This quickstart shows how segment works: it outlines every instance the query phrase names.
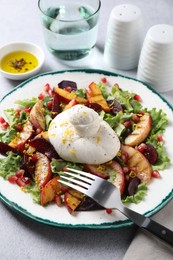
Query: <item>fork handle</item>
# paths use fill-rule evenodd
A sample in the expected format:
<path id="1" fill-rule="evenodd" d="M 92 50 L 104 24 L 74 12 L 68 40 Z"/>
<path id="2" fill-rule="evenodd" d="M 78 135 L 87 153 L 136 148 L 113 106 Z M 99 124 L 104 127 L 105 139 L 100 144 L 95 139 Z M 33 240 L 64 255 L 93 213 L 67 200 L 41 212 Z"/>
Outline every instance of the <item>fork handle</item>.
<path id="1" fill-rule="evenodd" d="M 150 232 L 164 241 L 171 245 L 173 245 L 173 231 L 172 231 L 160 224 L 156 222 L 155 221 L 148 218 L 146 218 L 146 219 L 142 225 L 141 227 Z"/>

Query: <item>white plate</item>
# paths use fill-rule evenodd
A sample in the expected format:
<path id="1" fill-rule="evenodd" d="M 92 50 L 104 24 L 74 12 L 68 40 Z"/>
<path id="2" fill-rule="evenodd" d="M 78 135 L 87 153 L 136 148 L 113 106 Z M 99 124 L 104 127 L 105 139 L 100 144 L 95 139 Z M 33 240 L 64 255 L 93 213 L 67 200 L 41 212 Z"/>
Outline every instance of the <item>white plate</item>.
<path id="1" fill-rule="evenodd" d="M 129 78 L 109 72 L 97 70 L 75 70 L 71 71 L 64 71 L 42 74 L 28 80 L 21 84 L 2 99 L 0 109 L 0 115 L 3 115 L 3 110 L 10 107 L 13 107 L 15 100 L 19 99 L 30 98 L 39 94 L 46 83 L 50 83 L 52 86 L 56 86 L 59 81 L 66 80 L 71 80 L 77 82 L 79 88 L 84 88 L 93 81 L 99 83 L 101 78 L 106 76 L 111 86 L 115 83 L 118 83 L 121 88 L 134 92 L 140 95 L 143 101 L 143 106 L 149 108 L 155 107 L 158 109 L 162 109 L 167 115 L 169 122 L 163 137 L 164 141 L 169 157 L 173 158 L 172 136 L 173 130 L 173 108 L 157 93 L 147 85 L 140 82 L 134 79 Z M 105 210 L 101 210 L 89 212 L 79 212 L 74 216 L 70 215 L 67 211 L 65 207 L 60 208 L 54 205 L 50 205 L 43 207 L 34 203 L 30 195 L 21 191 L 17 185 L 13 185 L 6 181 L 0 176 L 0 199 L 12 209 L 25 215 L 32 219 L 45 224 L 59 227 L 78 228 L 117 228 L 133 224 L 115 209 L 111 215 L 107 214 Z M 148 187 L 147 195 L 143 201 L 137 205 L 131 203 L 130 208 L 142 214 L 149 216 L 155 213 L 167 204 L 173 196 L 173 165 L 171 160 L 169 168 L 161 172 L 161 179 L 152 179 Z"/>

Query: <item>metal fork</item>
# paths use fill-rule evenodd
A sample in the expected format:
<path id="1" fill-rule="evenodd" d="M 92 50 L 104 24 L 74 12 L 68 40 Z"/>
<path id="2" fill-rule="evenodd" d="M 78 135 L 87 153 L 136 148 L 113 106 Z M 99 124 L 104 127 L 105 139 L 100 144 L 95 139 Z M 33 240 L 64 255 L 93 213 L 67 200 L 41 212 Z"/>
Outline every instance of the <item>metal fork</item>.
<path id="1" fill-rule="evenodd" d="M 63 184 L 81 192 L 91 198 L 99 204 L 105 208 L 110 208 L 119 210 L 123 214 L 138 226 L 148 231 L 161 239 L 171 245 L 173 245 L 173 232 L 160 224 L 124 206 L 121 201 L 120 191 L 116 186 L 109 182 L 95 175 L 75 169 L 67 168 L 67 169 L 58 181 Z"/>

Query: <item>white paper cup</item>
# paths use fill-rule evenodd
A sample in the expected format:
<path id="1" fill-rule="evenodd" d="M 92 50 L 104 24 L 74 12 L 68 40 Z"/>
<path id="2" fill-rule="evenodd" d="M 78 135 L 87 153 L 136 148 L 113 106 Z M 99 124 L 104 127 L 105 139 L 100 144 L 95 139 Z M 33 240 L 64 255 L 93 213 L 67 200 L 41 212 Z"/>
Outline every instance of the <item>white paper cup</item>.
<path id="1" fill-rule="evenodd" d="M 159 24 L 150 28 L 147 33 L 144 41 L 140 56 L 138 67 L 137 78 L 140 80 L 150 84 L 152 86 L 158 91 L 161 92 L 168 91 L 173 89 L 173 26 L 165 24 Z"/>
<path id="2" fill-rule="evenodd" d="M 112 11 L 108 22 L 104 53 L 104 58 L 108 65 L 116 69 L 125 70 L 129 70 L 137 67 L 143 39 L 143 19 L 141 11 L 137 6 L 127 4 L 123 4 L 115 7 Z"/>

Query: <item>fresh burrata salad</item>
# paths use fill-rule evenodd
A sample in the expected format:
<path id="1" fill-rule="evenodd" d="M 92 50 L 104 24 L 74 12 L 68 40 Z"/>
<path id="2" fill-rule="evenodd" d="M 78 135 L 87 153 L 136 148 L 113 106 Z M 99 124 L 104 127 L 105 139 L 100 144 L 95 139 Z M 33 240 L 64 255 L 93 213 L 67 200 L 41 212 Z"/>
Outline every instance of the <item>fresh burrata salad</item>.
<path id="1" fill-rule="evenodd" d="M 75 82 L 64 80 L 60 82 L 55 86 L 46 83 L 39 95 L 30 99 L 16 100 L 14 107 L 4 110 L 5 117 L 0 117 L 0 155 L 0 175 L 12 185 L 18 185 L 22 191 L 31 194 L 35 203 L 45 206 L 53 203 L 59 207 L 66 206 L 69 212 L 102 209 L 94 201 L 83 194 L 58 182 L 68 167 L 85 171 L 103 178 L 117 186 L 120 190 L 123 203 L 138 203 L 143 200 L 147 191 L 147 187 L 152 178 L 160 178 L 159 171 L 165 169 L 170 161 L 165 150 L 163 136 L 168 121 L 164 112 L 155 108 L 149 109 L 143 107 L 141 97 L 137 94 L 121 89 L 116 82 L 107 92 L 108 81 L 105 76 L 98 82 L 92 82 L 84 89 L 79 89 Z M 111 209 L 105 209 L 110 213 Z"/>

